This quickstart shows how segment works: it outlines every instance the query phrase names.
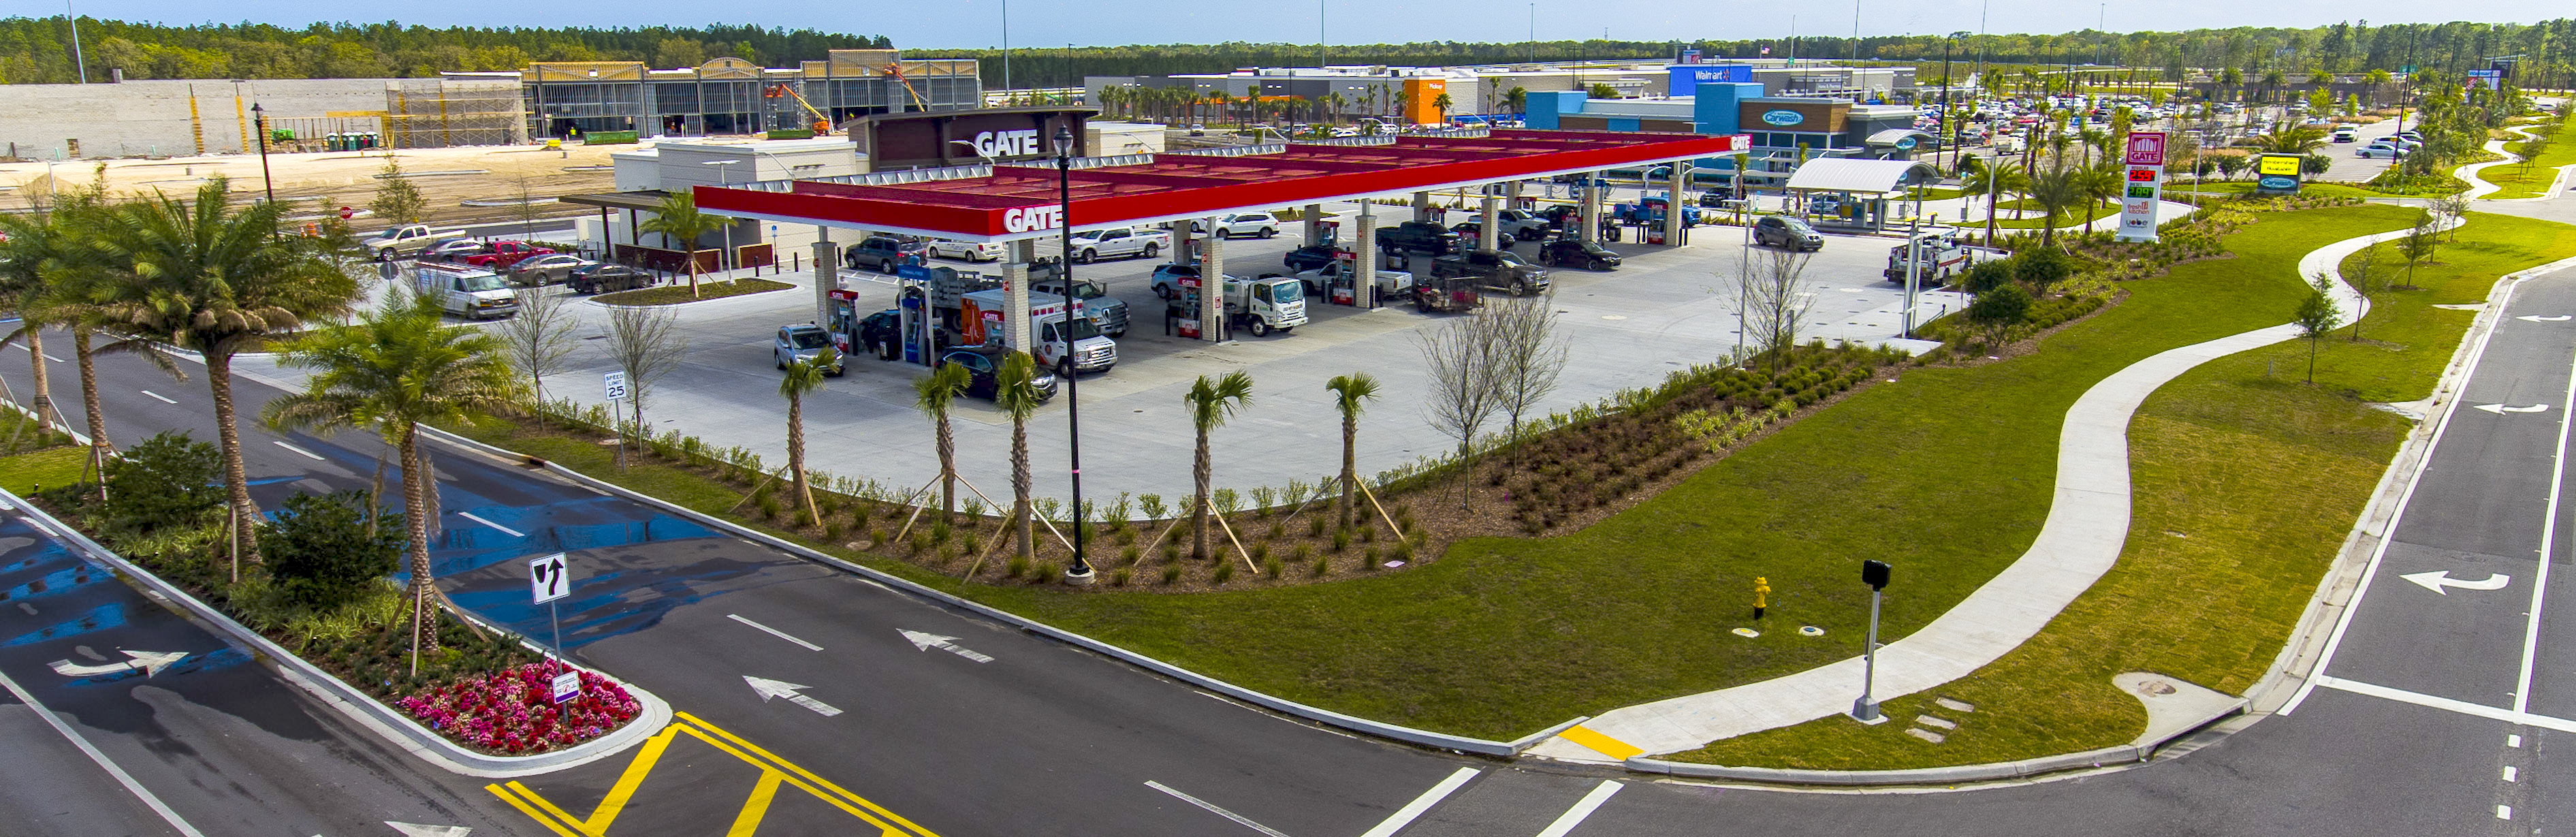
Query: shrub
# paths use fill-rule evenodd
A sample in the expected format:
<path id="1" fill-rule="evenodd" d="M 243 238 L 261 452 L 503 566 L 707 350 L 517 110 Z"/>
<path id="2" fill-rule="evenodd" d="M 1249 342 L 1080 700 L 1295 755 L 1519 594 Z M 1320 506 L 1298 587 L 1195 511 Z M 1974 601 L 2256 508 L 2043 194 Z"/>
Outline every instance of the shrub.
<path id="1" fill-rule="evenodd" d="M 1242 496 L 1232 488 L 1220 488 L 1213 491 L 1210 496 L 1210 502 L 1219 512 L 1228 515 L 1233 515 L 1241 509 Z"/>
<path id="2" fill-rule="evenodd" d="M 1142 494 L 1137 498 L 1139 504 L 1147 519 L 1163 519 L 1166 515 L 1168 510 L 1163 499 L 1159 494 Z"/>
<path id="3" fill-rule="evenodd" d="M 1183 567 L 1177 563 L 1165 565 L 1160 572 L 1161 582 L 1166 585 L 1177 583 L 1183 572 Z"/>
<path id="4" fill-rule="evenodd" d="M 185 525 L 201 521 L 225 503 L 220 454 L 214 445 L 192 441 L 186 432 L 162 432 L 126 450 L 122 457 L 110 460 L 105 467 L 109 495 L 105 510 L 112 526 L 146 532 L 166 526 Z"/>
<path id="5" fill-rule="evenodd" d="M 950 539 L 954 532 L 954 528 L 946 521 L 942 520 L 934 522 L 930 529 L 930 539 L 933 544 L 944 544 Z"/>
<path id="6" fill-rule="evenodd" d="M 1235 564 L 1221 558 L 1214 569 L 1213 583 L 1220 586 L 1226 583 L 1233 576 Z"/>
<path id="7" fill-rule="evenodd" d="M 2006 326 L 2022 322 L 2033 302 L 2031 295 L 2016 285 L 2006 284 L 1978 296 L 1966 312 L 1970 320 L 1992 326 Z"/>
<path id="8" fill-rule="evenodd" d="M 1330 570 L 1329 558 L 1323 557 L 1317 557 L 1312 562 L 1310 569 L 1310 574 L 1315 577 L 1321 577 L 1328 574 Z"/>
<path id="9" fill-rule="evenodd" d="M 970 554 L 978 552 L 979 539 L 976 534 L 969 532 L 962 536 L 960 546 L 961 553 Z"/>
<path id="10" fill-rule="evenodd" d="M 1112 586 L 1124 587 L 1128 585 L 1131 579 L 1131 570 L 1126 567 L 1119 567 L 1112 572 L 1110 581 Z"/>
<path id="11" fill-rule="evenodd" d="M 1035 566 L 1032 578 L 1035 583 L 1042 584 L 1051 584 L 1057 579 L 1058 570 L 1052 562 L 1040 562 Z"/>
<path id="12" fill-rule="evenodd" d="M 275 520 L 261 525 L 261 544 L 271 573 L 283 593 L 293 603 L 320 610 L 330 610 L 362 598 L 376 581 L 394 572 L 408 537 L 401 517 L 387 514 L 379 518 L 371 533 L 365 492 L 346 491 L 327 494 L 298 494 L 285 499 Z"/>
<path id="13" fill-rule="evenodd" d="M 1306 528 L 1308 537 L 1320 537 L 1329 523 L 1325 515 L 1320 514 L 1310 517 Z"/>
<path id="14" fill-rule="evenodd" d="M 2014 263 L 2015 278 L 2043 290 L 2071 275 L 2075 266 L 2072 258 L 2062 251 L 2053 247 L 2041 246 L 2027 249 L 2015 254 L 2010 261 Z"/>
<path id="15" fill-rule="evenodd" d="M 1030 562 L 1025 558 L 1014 556 L 1006 563 L 1005 578 L 1016 578 L 1030 571 Z"/>
<path id="16" fill-rule="evenodd" d="M 1336 553 L 1346 551 L 1351 541 L 1351 533 L 1347 530 L 1339 530 L 1334 533 L 1332 543 L 1332 551 Z"/>
<path id="17" fill-rule="evenodd" d="M 1265 513 L 1272 508 L 1277 497 L 1277 491 L 1267 486 L 1254 488 L 1250 493 L 1253 503 L 1253 508 L 1256 513 Z"/>
<path id="18" fill-rule="evenodd" d="M 1119 555 L 1121 560 L 1129 564 L 1134 564 L 1139 560 L 1141 552 L 1137 546 L 1131 544 L 1121 548 Z"/>

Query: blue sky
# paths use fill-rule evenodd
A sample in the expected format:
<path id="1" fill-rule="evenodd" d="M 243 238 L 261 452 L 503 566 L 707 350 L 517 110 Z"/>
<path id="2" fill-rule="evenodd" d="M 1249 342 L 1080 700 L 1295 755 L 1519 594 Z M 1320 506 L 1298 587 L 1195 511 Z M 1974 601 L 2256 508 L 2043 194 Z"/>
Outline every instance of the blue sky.
<path id="1" fill-rule="evenodd" d="M 1003 0 L 928 0 L 916 3 L 823 4 L 785 0 L 622 0 L 612 3 L 445 0 L 437 3 L 329 5 L 302 0 L 240 0 L 215 6 L 197 0 L 129 0 L 77 6 L 82 15 L 175 23 L 206 22 L 211 8 L 222 8 L 222 18 L 291 25 L 378 15 L 424 25 L 618 26 L 720 22 L 889 35 L 899 47 L 988 47 L 1000 44 Z M 2309 26 L 2366 18 L 2374 24 L 2455 20 L 2527 22 L 2570 13 L 2565 5 L 2531 0 L 2451 0 L 2437 4 L 2410 0 L 2140 0 L 2104 4 L 2057 0 L 1859 0 L 1860 30 L 1864 35 L 1976 30 L 1982 7 L 1994 32 L 2062 32 L 2095 26 L 2098 12 L 2113 31 L 2235 26 Z M 1015 47 L 1144 43 L 1251 41 L 1315 42 L 1319 4 L 1313 0 L 1089 0 L 1075 3 L 1020 0 L 1010 8 L 1010 40 Z M 1611 38 L 1637 40 L 1684 38 L 1736 39 L 1786 36 L 1791 17 L 1772 4 L 1674 2 L 1663 0 L 1541 0 L 1536 9 L 1541 39 Z M 1529 3 L 1388 2 L 1320 0 L 1328 42 L 1517 41 L 1529 36 Z M 1847 0 L 1797 5 L 1796 28 L 1803 34 L 1850 35 L 1855 7 Z"/>

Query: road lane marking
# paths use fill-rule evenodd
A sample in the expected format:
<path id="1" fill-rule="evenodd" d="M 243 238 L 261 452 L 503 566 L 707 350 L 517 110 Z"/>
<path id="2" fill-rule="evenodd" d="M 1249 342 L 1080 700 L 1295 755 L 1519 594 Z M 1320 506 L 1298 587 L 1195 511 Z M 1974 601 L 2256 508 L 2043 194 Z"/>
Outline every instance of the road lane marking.
<path id="1" fill-rule="evenodd" d="M 177 404 L 176 400 L 161 395 L 149 390 L 141 390 L 140 393 L 168 404 Z"/>
<path id="2" fill-rule="evenodd" d="M 2520 735 L 2516 734 L 2508 734 L 2507 739 L 2507 746 L 2510 748 L 2521 748 L 2522 744 L 2522 739 Z"/>
<path id="3" fill-rule="evenodd" d="M 2576 733 L 2576 721 L 2495 707 L 2372 684 L 2321 675 L 2310 680 L 2312 685 L 2329 688 L 2447 711 L 2528 726 L 2535 726 L 2562 732 Z"/>
<path id="4" fill-rule="evenodd" d="M 1626 759 L 1644 753 L 1643 749 L 1586 727 L 1577 725 L 1559 733 L 1559 737 L 1622 761 Z"/>
<path id="5" fill-rule="evenodd" d="M 2496 818 L 2502 820 L 2512 820 L 2512 810 L 2509 805 L 2499 804 L 2496 808 Z"/>
<path id="6" fill-rule="evenodd" d="M 728 618 L 803 647 L 814 652 L 824 650 L 819 646 L 747 618 L 734 614 L 727 614 Z"/>
<path id="7" fill-rule="evenodd" d="M 2502 766 L 2501 780 L 2505 782 L 2512 783 L 2518 781 L 2518 768 L 2512 765 Z"/>
<path id="8" fill-rule="evenodd" d="M 1371 829 L 1361 837 L 1391 837 L 1481 772 L 1477 768 L 1462 767 Z"/>
<path id="9" fill-rule="evenodd" d="M 127 790 L 150 808 L 175 830 L 188 837 L 206 837 L 196 829 L 64 722 L 12 679 L 0 673 L 0 683 L 8 692 L 114 778 Z"/>
<path id="10" fill-rule="evenodd" d="M 1537 835 L 1537 837 L 1564 837 L 1624 786 L 1615 780 L 1604 780 L 1589 793 Z"/>
<path id="11" fill-rule="evenodd" d="M 553 815 L 562 813 L 542 798 L 516 781 L 505 784 L 488 784 L 485 789 L 560 837 L 586 837 L 587 833 L 568 826 L 567 821 L 560 821 Z"/>
<path id="12" fill-rule="evenodd" d="M 326 461 L 325 457 L 284 441 L 273 441 L 274 444 L 284 449 L 317 461 Z"/>
<path id="13" fill-rule="evenodd" d="M 2536 657 L 2545 593 L 2548 587 L 2559 507 L 2566 468 L 2566 456 L 2571 430 L 2576 430 L 2576 393 L 2576 356 L 2570 356 L 2571 365 L 2560 429 L 2552 460 L 2552 475 L 2535 577 L 2512 711 L 2519 713 L 2527 711 L 2536 665 Z"/>
<path id="14" fill-rule="evenodd" d="M 934 833 L 799 766 L 686 712 L 674 712 L 675 718 L 686 723 L 684 731 L 746 761 L 762 766 L 787 772 L 790 782 L 843 810 L 877 825 L 898 837 L 903 834 L 896 826 L 920 837 L 937 837 Z"/>
<path id="15" fill-rule="evenodd" d="M 1149 780 L 1143 783 L 1150 787 L 1271 837 L 1288 837 L 1285 834 L 1242 816 L 1155 781 Z"/>
<path id="16" fill-rule="evenodd" d="M 727 832 L 727 837 L 753 837 L 785 777 L 779 771 L 765 771 L 733 823 Z"/>
<path id="17" fill-rule="evenodd" d="M 2484 355 L 2498 327 L 2491 325 L 2466 358 L 2463 376 L 2414 469 L 2408 476 L 2389 519 L 2380 533 L 2351 599 L 2346 603 L 2312 669 L 2312 675 L 2275 714 L 2290 716 L 2322 681 L 2348 629 L 2373 583 L 2396 531 L 2411 505 L 2411 500 L 2461 403 L 2461 397 L 2478 372 Z M 2521 283 L 2517 282 L 2506 286 L 2494 303 L 2495 311 L 2506 311 Z M 2357 527 L 2366 526 L 2366 518 Z"/>
<path id="18" fill-rule="evenodd" d="M 525 534 L 469 512 L 458 512 L 461 516 L 502 532 L 513 537 L 525 537 Z"/>

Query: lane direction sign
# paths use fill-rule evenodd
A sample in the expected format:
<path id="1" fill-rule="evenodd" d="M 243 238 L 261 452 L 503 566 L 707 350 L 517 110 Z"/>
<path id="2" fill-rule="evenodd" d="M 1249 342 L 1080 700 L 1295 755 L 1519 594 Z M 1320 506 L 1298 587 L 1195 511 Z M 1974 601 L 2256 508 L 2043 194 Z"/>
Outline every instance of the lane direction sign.
<path id="1" fill-rule="evenodd" d="M 952 653 L 978 663 L 989 663 L 995 658 L 953 644 L 956 638 L 909 630 L 899 629 L 905 638 L 916 646 L 917 650 L 927 650 L 935 647 Z"/>
<path id="2" fill-rule="evenodd" d="M 2447 570 L 2405 574 L 2400 577 L 2441 595 L 2447 595 L 2447 587 L 2467 590 L 2488 591 L 2500 589 L 2511 583 L 2511 576 L 2492 572 L 2487 578 L 2476 581 L 2462 581 L 2449 578 Z"/>
<path id="3" fill-rule="evenodd" d="M 528 567 L 534 604 L 545 604 L 568 596 L 569 584 L 565 553 L 555 553 L 530 560 Z"/>
<path id="4" fill-rule="evenodd" d="M 189 655 L 185 652 L 154 652 L 126 650 L 120 649 L 130 660 L 94 665 L 79 665 L 67 660 L 57 660 L 48 665 L 56 673 L 69 677 L 91 677 L 118 673 L 133 670 L 145 671 L 147 678 Z"/>
<path id="5" fill-rule="evenodd" d="M 746 675 L 743 679 L 765 702 L 774 697 L 781 697 L 826 717 L 841 714 L 842 710 L 800 693 L 799 690 L 810 688 L 804 685 Z"/>

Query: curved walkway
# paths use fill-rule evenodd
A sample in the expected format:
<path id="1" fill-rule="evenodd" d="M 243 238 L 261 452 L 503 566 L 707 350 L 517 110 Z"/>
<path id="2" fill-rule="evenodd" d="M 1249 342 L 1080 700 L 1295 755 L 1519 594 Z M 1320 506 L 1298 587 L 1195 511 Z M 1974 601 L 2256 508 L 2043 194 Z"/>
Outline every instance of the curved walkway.
<path id="1" fill-rule="evenodd" d="M 1881 700 L 1924 691 L 1971 674 L 2031 638 L 2114 565 L 2126 544 L 2131 508 L 2127 430 L 2134 412 L 2158 387 L 2209 360 L 2298 338 L 2299 328 L 2285 324 L 2168 350 L 2128 366 L 2089 388 L 2069 410 L 2061 432 L 2054 499 L 2041 531 L 2024 555 L 1932 623 L 1880 649 L 1875 694 Z M 1601 763 L 1699 748 L 1709 742 L 1847 712 L 1863 678 L 1863 658 L 1854 657 L 1779 678 L 1608 711 L 1526 752 L 1560 760 Z M 2299 262 L 2300 277 L 2335 276 L 2328 291 L 2348 320 L 2368 310 L 2366 300 L 2342 283 L 2337 268 L 2343 258 L 2365 246 L 2406 234 L 2400 230 L 2332 243 L 2309 253 Z"/>
<path id="2" fill-rule="evenodd" d="M 2502 155 L 2503 159 L 2461 166 L 2454 170 L 2454 175 L 2472 185 L 2465 197 L 2474 200 L 2491 200 L 2499 202 L 2547 201 L 2562 193 L 2566 179 L 2571 172 L 2576 172 L 2576 164 L 2557 167 L 2557 174 L 2549 185 L 2545 186 L 2537 196 L 2514 198 L 2486 198 L 2504 188 L 2476 176 L 2488 167 L 2520 162 L 2522 158 L 2506 150 L 2506 143 L 2502 140 L 2491 140 L 2484 146 L 2485 150 Z M 2504 128 L 2529 140 L 2533 137 L 2528 125 L 2515 125 Z"/>

